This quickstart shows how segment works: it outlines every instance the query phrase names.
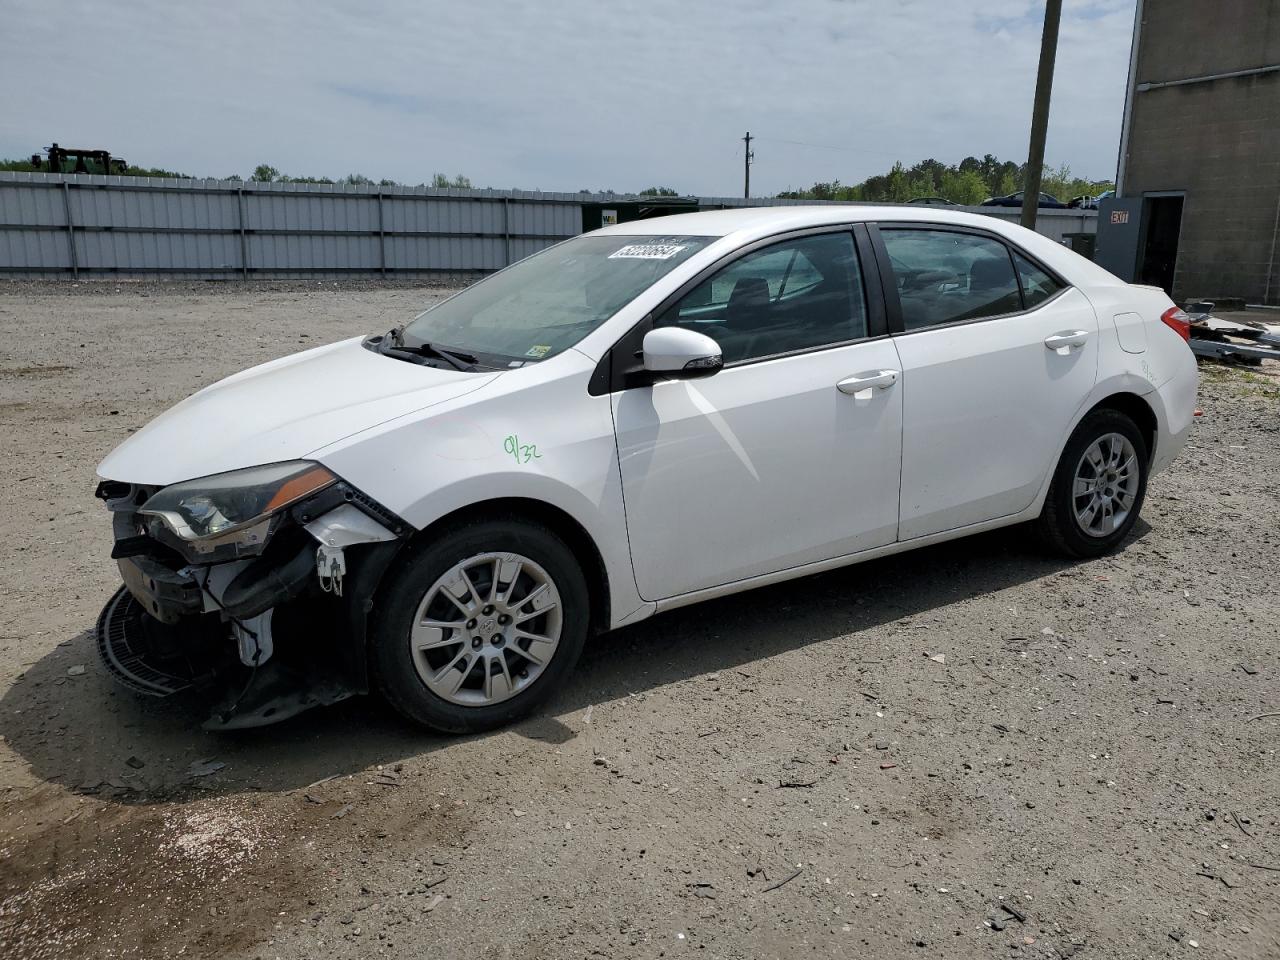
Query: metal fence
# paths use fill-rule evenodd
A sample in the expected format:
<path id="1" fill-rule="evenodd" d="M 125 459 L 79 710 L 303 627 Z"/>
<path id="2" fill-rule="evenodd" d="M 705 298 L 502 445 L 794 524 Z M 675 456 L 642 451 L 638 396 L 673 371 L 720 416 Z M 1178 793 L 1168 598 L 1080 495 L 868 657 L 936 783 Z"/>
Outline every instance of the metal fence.
<path id="1" fill-rule="evenodd" d="M 211 278 L 280 278 L 347 275 L 368 276 L 478 273 L 495 270 L 583 230 L 583 204 L 626 203 L 628 198 L 590 194 L 139 178 L 118 176 L 0 173 L 0 276 L 155 276 Z M 1094 233 L 1096 218 L 1094 211 L 1045 211 L 1040 213 L 1039 231 L 1059 240 L 1069 233 Z M 702 208 L 801 202 L 704 197 Z M 1017 219 L 1017 210 L 974 208 L 1001 218 Z"/>

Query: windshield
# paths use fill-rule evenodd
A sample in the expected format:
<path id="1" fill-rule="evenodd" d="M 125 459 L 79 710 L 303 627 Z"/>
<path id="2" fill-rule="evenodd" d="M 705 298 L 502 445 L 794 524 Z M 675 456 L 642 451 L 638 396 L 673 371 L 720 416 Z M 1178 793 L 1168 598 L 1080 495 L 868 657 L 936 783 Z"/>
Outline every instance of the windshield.
<path id="1" fill-rule="evenodd" d="M 688 236 L 586 236 L 574 238 L 538 253 L 479 282 L 424 312 L 403 329 L 403 344 L 410 348 L 424 344 L 512 364 L 543 360 L 570 348 L 665 274 L 716 238 Z"/>

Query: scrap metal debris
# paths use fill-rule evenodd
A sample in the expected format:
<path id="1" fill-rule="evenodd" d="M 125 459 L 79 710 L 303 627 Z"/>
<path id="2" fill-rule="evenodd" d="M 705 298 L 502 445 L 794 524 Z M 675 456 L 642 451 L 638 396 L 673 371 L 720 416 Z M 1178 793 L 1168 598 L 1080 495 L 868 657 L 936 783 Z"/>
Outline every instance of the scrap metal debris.
<path id="1" fill-rule="evenodd" d="M 793 880 L 803 872 L 803 868 L 800 867 L 783 879 L 765 888 L 762 892 L 769 892 L 785 885 Z"/>
<path id="2" fill-rule="evenodd" d="M 226 763 L 209 758 L 204 760 L 196 761 L 192 762 L 188 768 L 188 776 L 195 778 L 209 776 L 225 768 Z"/>
<path id="3" fill-rule="evenodd" d="M 1026 915 L 1018 909 L 1003 902 L 999 904 L 1000 908 L 1011 916 L 1020 923 L 1026 923 Z"/>
<path id="4" fill-rule="evenodd" d="M 1198 356 L 1228 361 L 1260 362 L 1267 359 L 1280 361 L 1280 334 L 1275 333 L 1261 323 L 1242 323 L 1224 320 L 1211 315 L 1214 303 L 1192 304 L 1189 313 L 1191 324 L 1190 348 Z"/>

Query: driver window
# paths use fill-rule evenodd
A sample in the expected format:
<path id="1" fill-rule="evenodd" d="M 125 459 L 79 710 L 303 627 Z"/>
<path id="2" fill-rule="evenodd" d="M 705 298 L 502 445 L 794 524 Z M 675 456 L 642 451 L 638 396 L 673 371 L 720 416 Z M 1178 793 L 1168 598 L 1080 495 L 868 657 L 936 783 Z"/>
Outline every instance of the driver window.
<path id="1" fill-rule="evenodd" d="M 851 341 L 867 336 L 866 308 L 861 273 L 851 233 L 841 232 L 788 240 L 747 254 L 710 276 L 656 320 L 656 325 L 679 325 L 709 335 L 721 344 L 725 365 L 791 352 Z"/>

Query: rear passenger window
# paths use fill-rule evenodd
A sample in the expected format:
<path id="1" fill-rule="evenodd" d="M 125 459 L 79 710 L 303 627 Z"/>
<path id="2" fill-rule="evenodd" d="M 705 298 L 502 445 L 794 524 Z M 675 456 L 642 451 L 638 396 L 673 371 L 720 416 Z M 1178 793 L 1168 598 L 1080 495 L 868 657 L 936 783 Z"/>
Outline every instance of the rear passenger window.
<path id="1" fill-rule="evenodd" d="M 976 235 L 939 230 L 901 229 L 886 228 L 881 231 L 896 280 L 905 329 L 909 331 L 937 325 L 1019 312 L 1022 308 L 1019 285 L 1007 248 L 1000 242 Z"/>
<path id="2" fill-rule="evenodd" d="M 1020 254 L 1014 253 L 1014 260 L 1021 285 L 1026 309 L 1030 309 L 1045 301 L 1064 288 L 1062 284 Z"/>

